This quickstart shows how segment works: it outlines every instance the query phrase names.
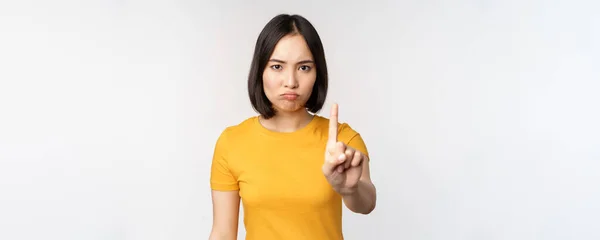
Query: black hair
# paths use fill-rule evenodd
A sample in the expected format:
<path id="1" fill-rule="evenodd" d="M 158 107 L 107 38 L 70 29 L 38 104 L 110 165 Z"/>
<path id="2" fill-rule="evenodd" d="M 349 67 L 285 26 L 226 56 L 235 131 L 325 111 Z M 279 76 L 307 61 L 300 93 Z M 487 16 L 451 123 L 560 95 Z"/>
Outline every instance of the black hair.
<path id="1" fill-rule="evenodd" d="M 273 117 L 276 113 L 275 109 L 265 94 L 263 86 L 263 72 L 276 45 L 280 39 L 289 34 L 300 34 L 305 40 L 313 56 L 316 70 L 316 80 L 313 87 L 311 95 L 307 101 L 305 107 L 310 112 L 317 113 L 323 106 L 326 98 L 328 87 L 328 76 L 324 50 L 321 40 L 316 30 L 310 22 L 303 17 L 298 15 L 280 14 L 271 19 L 265 26 L 260 33 L 257 39 L 248 78 L 248 90 L 250 101 L 254 110 L 267 119 Z"/>

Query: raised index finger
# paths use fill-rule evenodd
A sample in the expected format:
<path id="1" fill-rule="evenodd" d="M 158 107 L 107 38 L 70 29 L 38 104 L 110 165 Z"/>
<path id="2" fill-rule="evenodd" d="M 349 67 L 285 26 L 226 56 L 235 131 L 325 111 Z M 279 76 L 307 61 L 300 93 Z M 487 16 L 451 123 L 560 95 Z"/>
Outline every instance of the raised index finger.
<path id="1" fill-rule="evenodd" d="M 337 104 L 333 104 L 331 108 L 329 123 L 329 134 L 328 141 L 330 144 L 334 144 L 337 142 L 338 122 L 338 106 Z"/>

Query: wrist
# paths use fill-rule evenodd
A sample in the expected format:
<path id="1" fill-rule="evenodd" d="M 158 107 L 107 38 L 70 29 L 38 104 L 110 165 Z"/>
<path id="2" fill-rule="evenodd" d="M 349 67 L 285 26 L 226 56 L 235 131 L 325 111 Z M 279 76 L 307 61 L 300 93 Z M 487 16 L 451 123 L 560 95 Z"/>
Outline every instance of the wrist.
<path id="1" fill-rule="evenodd" d="M 362 180 L 359 180 L 357 184 L 355 186 L 343 189 L 337 192 L 344 198 L 351 198 L 358 197 L 360 194 L 361 188 L 363 188 L 364 182 L 363 184 Z"/>
<path id="2" fill-rule="evenodd" d="M 368 180 L 360 180 L 353 191 L 349 191 L 342 195 L 342 199 L 347 207 L 352 211 L 358 213 L 367 214 L 371 212 L 375 208 L 376 196 L 374 185 Z"/>

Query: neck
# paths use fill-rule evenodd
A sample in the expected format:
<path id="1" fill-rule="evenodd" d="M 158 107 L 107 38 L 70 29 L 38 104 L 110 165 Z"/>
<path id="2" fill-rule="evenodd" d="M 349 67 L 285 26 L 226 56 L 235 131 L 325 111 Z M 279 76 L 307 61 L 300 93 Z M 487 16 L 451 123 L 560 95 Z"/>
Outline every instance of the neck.
<path id="1" fill-rule="evenodd" d="M 293 132 L 298 130 L 302 128 L 308 124 L 312 120 L 313 116 L 305 109 L 300 110 L 295 112 L 288 112 L 278 111 L 276 115 L 269 119 L 259 118 L 262 125 L 266 128 L 273 131 L 282 132 Z"/>

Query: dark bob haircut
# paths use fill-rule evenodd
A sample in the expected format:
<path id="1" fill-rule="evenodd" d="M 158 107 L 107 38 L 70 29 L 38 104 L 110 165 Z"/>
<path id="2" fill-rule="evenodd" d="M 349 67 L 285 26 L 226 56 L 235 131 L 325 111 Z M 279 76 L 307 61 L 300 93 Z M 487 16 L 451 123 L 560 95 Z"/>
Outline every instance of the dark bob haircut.
<path id="1" fill-rule="evenodd" d="M 273 52 L 276 45 L 280 39 L 289 34 L 299 34 L 303 36 L 313 56 L 316 68 L 316 80 L 310 97 L 307 101 L 305 107 L 310 112 L 317 113 L 323 106 L 326 98 L 328 87 L 328 76 L 324 50 L 321 40 L 316 30 L 310 22 L 302 16 L 296 15 L 280 14 L 271 19 L 263 29 L 257 39 L 248 79 L 248 91 L 250 100 L 254 110 L 267 119 L 273 117 L 276 113 L 275 109 L 265 94 L 263 86 L 263 72 Z"/>

